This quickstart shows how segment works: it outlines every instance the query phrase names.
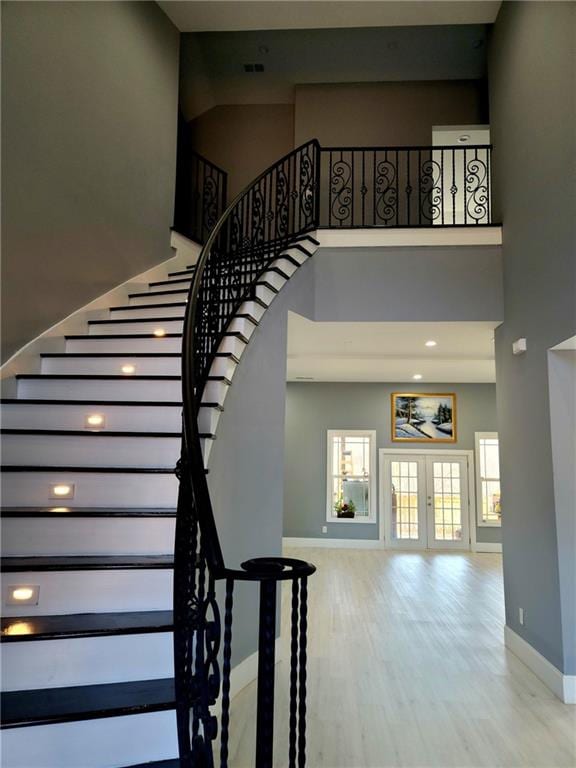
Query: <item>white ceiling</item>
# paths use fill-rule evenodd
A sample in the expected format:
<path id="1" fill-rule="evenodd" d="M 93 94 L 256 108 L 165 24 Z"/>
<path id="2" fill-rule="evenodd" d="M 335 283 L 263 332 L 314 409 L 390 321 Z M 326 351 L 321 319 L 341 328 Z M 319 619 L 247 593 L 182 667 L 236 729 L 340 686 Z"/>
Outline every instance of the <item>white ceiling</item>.
<path id="1" fill-rule="evenodd" d="M 335 28 L 475 24 L 488 24 L 494 22 L 501 4 L 501 0 L 476 0 L 439 2 L 435 0 L 407 0 L 383 2 L 379 0 L 255 0 L 159 0 L 159 5 L 181 32 Z"/>
<path id="2" fill-rule="evenodd" d="M 315 322 L 291 312 L 288 318 L 288 358 L 287 377 L 289 381 L 301 380 L 375 382 L 411 382 L 414 374 L 422 374 L 421 383 L 490 383 L 495 381 L 494 348 L 493 342 L 495 323 L 486 322 L 436 323 L 343 323 Z M 425 347 L 426 340 L 437 340 L 437 346 L 432 348 Z"/>

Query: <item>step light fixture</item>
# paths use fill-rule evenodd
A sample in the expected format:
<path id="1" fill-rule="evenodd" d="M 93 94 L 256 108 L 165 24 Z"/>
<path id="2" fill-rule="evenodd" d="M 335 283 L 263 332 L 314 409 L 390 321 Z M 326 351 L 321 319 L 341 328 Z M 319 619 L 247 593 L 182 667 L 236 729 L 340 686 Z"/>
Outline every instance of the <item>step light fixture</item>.
<path id="1" fill-rule="evenodd" d="M 434 340 L 428 340 L 425 342 L 425 346 L 430 348 L 433 347 L 437 346 L 437 342 Z"/>
<path id="2" fill-rule="evenodd" d="M 104 414 L 92 413 L 85 416 L 84 424 L 86 429 L 96 431 L 100 430 L 105 428 L 106 424 L 106 418 Z"/>
<path id="3" fill-rule="evenodd" d="M 158 328 L 153 331 L 153 335 L 158 338 L 164 337 L 166 334 L 166 332 L 164 328 Z"/>
<path id="4" fill-rule="evenodd" d="M 121 369 L 122 373 L 126 375 L 130 375 L 134 373 L 136 369 L 134 365 L 132 364 L 126 364 L 121 367 Z"/>
<path id="5" fill-rule="evenodd" d="M 29 635 L 33 633 L 33 627 L 30 623 L 22 621 L 18 621 L 8 625 L 4 630 L 4 634 L 8 636 L 12 636 Z"/>
<path id="6" fill-rule="evenodd" d="M 417 373 L 415 374 L 414 374 L 412 378 L 415 380 L 421 380 L 423 378 L 422 374 Z"/>
<path id="7" fill-rule="evenodd" d="M 65 498 L 70 499 L 74 498 L 75 487 L 74 484 L 68 483 L 55 483 L 50 485 L 50 498 Z"/>
<path id="8" fill-rule="evenodd" d="M 11 585 L 8 589 L 6 601 L 6 605 L 37 605 L 39 601 L 39 591 L 40 587 L 37 585 Z"/>

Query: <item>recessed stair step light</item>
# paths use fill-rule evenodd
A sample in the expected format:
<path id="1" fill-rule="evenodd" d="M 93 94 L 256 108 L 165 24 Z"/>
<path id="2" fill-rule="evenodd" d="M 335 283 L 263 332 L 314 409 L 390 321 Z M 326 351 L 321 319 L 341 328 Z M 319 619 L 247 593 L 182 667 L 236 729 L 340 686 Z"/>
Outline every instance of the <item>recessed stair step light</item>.
<path id="1" fill-rule="evenodd" d="M 433 347 L 437 346 L 437 342 L 434 340 L 428 340 L 425 342 L 425 346 L 428 347 Z"/>
<path id="2" fill-rule="evenodd" d="M 132 364 L 126 364 L 121 367 L 121 369 L 122 373 L 126 375 L 130 375 L 134 373 L 136 369 L 134 365 Z"/>
<path id="3" fill-rule="evenodd" d="M 153 335 L 158 338 L 164 337 L 166 334 L 166 332 L 164 328 L 158 328 L 153 331 Z"/>
<path id="4" fill-rule="evenodd" d="M 56 483 L 50 485 L 50 498 L 66 498 L 70 499 L 74 497 L 75 486 L 71 483 Z"/>
<path id="5" fill-rule="evenodd" d="M 94 414 L 87 414 L 85 417 L 85 428 L 88 429 L 97 431 L 105 428 L 106 424 L 106 419 L 104 414 L 92 413 Z"/>
<path id="6" fill-rule="evenodd" d="M 414 374 L 412 378 L 415 380 L 421 380 L 423 378 L 422 374 L 416 373 L 418 374 Z"/>
<path id="7" fill-rule="evenodd" d="M 6 600 L 6 605 L 37 605 L 39 600 L 39 591 L 40 587 L 37 585 L 13 585 L 8 588 Z"/>

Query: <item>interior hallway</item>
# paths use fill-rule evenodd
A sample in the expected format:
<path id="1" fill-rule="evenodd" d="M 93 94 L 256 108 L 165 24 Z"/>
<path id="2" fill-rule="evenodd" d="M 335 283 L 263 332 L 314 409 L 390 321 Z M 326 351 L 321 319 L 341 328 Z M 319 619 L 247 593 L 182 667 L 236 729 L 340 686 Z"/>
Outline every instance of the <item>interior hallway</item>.
<path id="1" fill-rule="evenodd" d="M 286 555 L 312 561 L 319 569 L 309 581 L 308 686 L 307 756 L 309 768 L 498 768 L 574 768 L 576 764 L 576 707 L 563 704 L 503 645 L 504 618 L 501 555 L 488 554 L 424 553 L 309 548 L 285 550 Z M 230 766 L 250 766 L 254 745 L 255 683 L 237 695 L 232 704 Z M 283 631 L 283 662 L 278 665 L 275 767 L 287 766 L 287 684 L 289 672 L 289 639 Z M 283 587 L 283 627 L 287 627 L 286 614 L 290 607 L 290 587 Z"/>

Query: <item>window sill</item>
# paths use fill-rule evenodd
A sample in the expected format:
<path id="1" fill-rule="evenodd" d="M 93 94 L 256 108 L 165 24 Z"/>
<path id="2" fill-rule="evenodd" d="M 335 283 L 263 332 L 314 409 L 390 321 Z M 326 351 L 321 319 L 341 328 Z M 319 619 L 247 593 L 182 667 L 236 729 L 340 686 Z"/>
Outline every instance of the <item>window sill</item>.
<path id="1" fill-rule="evenodd" d="M 367 524 L 376 524 L 377 520 L 371 517 L 369 518 L 340 518 L 330 517 L 326 519 L 326 523 L 334 523 L 338 524 L 343 523 L 348 524 L 352 523 Z"/>

